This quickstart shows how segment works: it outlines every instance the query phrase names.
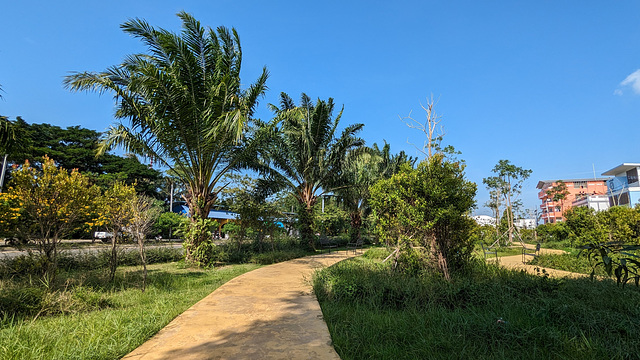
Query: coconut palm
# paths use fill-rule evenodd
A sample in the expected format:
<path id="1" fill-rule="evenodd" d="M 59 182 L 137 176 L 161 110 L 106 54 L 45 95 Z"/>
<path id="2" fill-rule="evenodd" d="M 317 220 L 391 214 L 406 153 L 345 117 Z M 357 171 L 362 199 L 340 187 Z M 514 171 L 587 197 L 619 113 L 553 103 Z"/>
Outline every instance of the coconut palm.
<path id="1" fill-rule="evenodd" d="M 342 109 L 333 119 L 334 103 L 332 97 L 326 101 L 318 99 L 315 103 L 306 94 L 302 93 L 300 105 L 295 107 L 294 101 L 286 94 L 282 92 L 280 106 L 270 105 L 276 115 L 266 168 L 262 169 L 267 176 L 266 183 L 275 189 L 289 189 L 299 203 L 299 223 L 302 240 L 313 247 L 315 238 L 312 227 L 313 221 L 313 207 L 321 195 L 334 192 L 346 186 L 344 171 L 347 161 L 347 152 L 358 151 L 364 146 L 364 141 L 355 135 L 363 128 L 363 124 L 348 125 L 340 134 L 338 128 L 342 113 Z"/>
<path id="2" fill-rule="evenodd" d="M 182 21 L 183 30 L 179 35 L 160 28 L 156 29 L 143 20 L 137 19 L 130 20 L 121 25 L 123 31 L 142 41 L 148 47 L 148 53 L 128 55 L 121 65 L 113 66 L 102 72 L 89 72 L 75 73 L 65 78 L 64 84 L 73 91 L 111 92 L 116 102 L 116 118 L 122 120 L 109 128 L 102 140 L 98 153 L 103 153 L 114 147 L 121 147 L 126 151 L 150 158 L 173 171 L 186 185 L 187 191 L 185 196 L 192 218 L 206 218 L 217 197 L 216 185 L 225 173 L 247 165 L 251 152 L 256 150 L 256 144 L 247 133 L 258 100 L 266 90 L 267 71 L 265 67 L 259 78 L 245 90 L 241 89 L 240 76 L 242 54 L 239 37 L 236 30 L 219 27 L 215 30 L 204 27 L 189 14 L 182 12 L 177 15 Z"/>

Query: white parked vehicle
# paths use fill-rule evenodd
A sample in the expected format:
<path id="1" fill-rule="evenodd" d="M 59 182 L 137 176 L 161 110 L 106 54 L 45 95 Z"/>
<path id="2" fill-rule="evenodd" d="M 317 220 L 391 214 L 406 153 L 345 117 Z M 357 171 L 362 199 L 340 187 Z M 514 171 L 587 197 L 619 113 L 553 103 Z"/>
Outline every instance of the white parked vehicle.
<path id="1" fill-rule="evenodd" d="M 99 231 L 94 233 L 94 238 L 99 239 L 104 242 L 108 242 L 113 236 L 113 234 L 109 232 Z"/>

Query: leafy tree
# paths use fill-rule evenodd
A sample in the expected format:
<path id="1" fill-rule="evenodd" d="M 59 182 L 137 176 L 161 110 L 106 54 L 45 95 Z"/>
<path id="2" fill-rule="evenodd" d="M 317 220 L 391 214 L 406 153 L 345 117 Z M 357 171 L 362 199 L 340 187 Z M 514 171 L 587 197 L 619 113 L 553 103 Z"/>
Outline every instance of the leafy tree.
<path id="1" fill-rule="evenodd" d="M 607 232 L 606 227 L 599 221 L 594 209 L 587 207 L 578 207 L 570 210 L 565 213 L 566 221 L 564 222 L 569 232 L 568 237 L 573 245 L 581 246 L 589 243 L 605 241 Z"/>
<path id="2" fill-rule="evenodd" d="M 180 214 L 171 212 L 165 212 L 159 215 L 154 226 L 154 233 L 165 238 L 171 238 L 175 230 L 182 226 L 182 224 L 188 221 L 186 217 Z"/>
<path id="3" fill-rule="evenodd" d="M 346 220 L 353 214 L 341 209 L 338 205 L 338 201 L 333 197 L 328 197 L 325 200 L 324 212 L 322 209 L 321 204 L 316 204 L 314 213 L 315 221 L 315 228 L 320 233 L 326 235 L 335 236 L 346 233 L 349 224 Z"/>
<path id="4" fill-rule="evenodd" d="M 568 227 L 563 221 L 559 223 L 550 223 L 538 225 L 536 228 L 538 238 L 540 242 L 560 242 L 568 239 L 570 235 L 570 231 Z"/>
<path id="5" fill-rule="evenodd" d="M 557 184 L 547 190 L 546 193 L 554 202 L 561 202 L 561 209 L 564 210 L 564 202 L 569 194 L 570 194 L 567 188 L 566 184 L 563 180 L 559 180 L 554 184 Z"/>
<path id="6" fill-rule="evenodd" d="M 98 225 L 104 227 L 111 235 L 111 252 L 109 262 L 109 275 L 110 281 L 114 281 L 115 273 L 117 268 L 118 248 L 118 244 L 122 243 L 129 227 L 130 227 L 136 215 L 135 205 L 138 200 L 137 195 L 134 188 L 121 182 L 115 182 L 97 201 L 100 216 L 97 221 Z"/>
<path id="7" fill-rule="evenodd" d="M 189 14 L 181 11 L 178 15 L 183 24 L 182 34 L 176 34 L 164 29 L 156 29 L 143 20 L 135 19 L 126 22 L 120 26 L 127 33 L 141 40 L 148 47 L 148 53 L 127 56 L 123 63 L 98 73 L 87 72 L 70 75 L 65 80 L 66 86 L 76 91 L 112 92 L 116 102 L 116 118 L 128 120 L 128 124 L 118 123 L 109 129 L 99 149 L 100 154 L 118 145 L 129 152 L 148 157 L 170 169 L 188 187 L 185 197 L 194 224 L 207 216 L 217 197 L 216 185 L 222 176 L 229 171 L 247 165 L 251 160 L 249 155 L 255 154 L 257 143 L 247 136 L 248 126 L 258 100 L 266 90 L 267 72 L 264 68 L 258 80 L 245 90 L 241 89 L 240 77 L 242 54 L 239 37 L 236 31 L 221 27 L 214 30 L 205 28 Z M 187 247 L 187 258 L 194 261 L 192 250 L 205 240 L 206 232 L 188 232 L 195 237 L 186 239 L 191 245 Z"/>
<path id="8" fill-rule="evenodd" d="M 237 240 L 241 241 L 246 238 L 253 237 L 255 248 L 260 252 L 264 250 L 264 242 L 267 237 L 273 240 L 273 235 L 277 231 L 278 227 L 276 223 L 278 219 L 283 217 L 281 209 L 271 198 L 268 190 L 260 187 L 258 181 L 246 175 L 245 176 L 234 174 L 226 177 L 233 185 L 226 187 L 223 191 L 224 199 L 229 209 L 239 215 L 239 221 L 233 235 Z M 274 249 L 273 241 L 270 248 Z"/>
<path id="9" fill-rule="evenodd" d="M 490 177 L 483 179 L 483 183 L 491 189 L 497 190 L 502 196 L 505 208 L 509 210 L 505 212 L 508 215 L 506 221 L 508 225 L 508 244 L 512 243 L 514 228 L 514 214 L 520 205 L 520 201 L 518 197 L 521 192 L 523 183 L 531 174 L 532 170 L 524 169 L 513 164 L 508 160 L 500 160 L 496 166 L 492 170 L 495 176 Z"/>
<path id="10" fill-rule="evenodd" d="M 351 151 L 360 151 L 364 145 L 364 141 L 355 135 L 363 128 L 363 124 L 348 125 L 338 136 L 337 130 L 342 114 L 342 110 L 333 118 L 334 103 L 332 97 L 326 101 L 318 99 L 315 103 L 306 94 L 302 93 L 300 105 L 295 107 L 294 101 L 286 94 L 282 93 L 279 107 L 270 105 L 276 114 L 275 123 L 271 137 L 268 163 L 261 170 L 268 175 L 266 182 L 272 191 L 284 189 L 291 191 L 299 204 L 298 216 L 302 241 L 314 248 L 315 238 L 313 229 L 314 217 L 313 208 L 320 196 L 332 193 L 348 185 L 345 180 L 344 174 L 347 163 L 347 154 Z"/>
<path id="11" fill-rule="evenodd" d="M 493 211 L 496 222 L 500 219 L 502 224 L 502 219 L 500 216 L 502 201 L 502 189 L 504 186 L 502 179 L 496 176 L 492 176 L 483 179 L 483 183 L 489 191 L 489 199 L 484 205 L 489 208 Z M 500 227 L 496 224 L 495 228 L 496 236 L 500 237 Z"/>
<path id="12" fill-rule="evenodd" d="M 19 117 L 14 124 L 24 143 L 10 158 L 11 162 L 20 164 L 27 160 L 34 164 L 39 164 L 45 156 L 55 160 L 58 165 L 66 169 L 77 169 L 82 173 L 101 173 L 99 160 L 96 159 L 95 152 L 100 135 L 98 132 L 76 126 L 65 129 L 49 124 L 29 124 Z"/>
<path id="13" fill-rule="evenodd" d="M 76 229 L 84 221 L 88 221 L 90 205 L 99 194 L 99 188 L 90 185 L 87 177 L 74 170 L 70 172 L 62 168 L 57 167 L 52 159 L 45 157 L 42 163 L 42 170 L 35 169 L 27 162 L 15 172 L 7 190 L 8 196 L 19 200 L 19 210 L 16 215 L 15 234 L 23 239 L 35 241 L 40 252 L 47 258 L 47 273 L 50 280 L 54 278 L 57 267 L 58 244 L 63 237 Z"/>
<path id="14" fill-rule="evenodd" d="M 416 169 L 412 169 L 408 166 L 403 167 L 402 171 L 388 179 L 377 182 L 371 189 L 371 202 L 373 210 L 379 218 L 377 229 L 381 237 L 389 243 L 397 245 L 399 254 L 403 251 L 408 251 L 413 245 L 428 250 L 436 267 L 446 279 L 450 278 L 449 268 L 462 266 L 469 258 L 472 250 L 471 233 L 475 225 L 473 220 L 468 215 L 475 204 L 476 185 L 464 178 L 464 165 L 459 162 L 446 161 L 443 154 L 435 154 L 430 158 L 420 163 Z"/>
<path id="15" fill-rule="evenodd" d="M 631 244 L 640 245 L 640 209 L 635 209 L 623 206 L 614 206 L 605 211 L 596 212 L 592 209 L 584 207 L 574 208 L 566 213 L 566 223 L 570 231 L 570 236 L 572 243 L 578 246 L 583 246 L 592 243 L 600 243 L 615 242 L 625 244 Z"/>
<path id="16" fill-rule="evenodd" d="M 566 225 L 570 230 L 570 236 L 574 245 L 581 246 L 579 256 L 587 257 L 593 268 L 591 275 L 593 280 L 597 266 L 602 266 L 609 276 L 615 275 L 618 283 L 624 286 L 628 281 L 633 280 L 637 286 L 640 282 L 640 258 L 638 254 L 640 247 L 640 207 L 632 208 L 621 206 L 615 206 L 605 211 L 597 212 L 587 207 L 574 208 L 566 213 Z"/>
<path id="17" fill-rule="evenodd" d="M 122 181 L 130 185 L 134 185 L 138 193 L 161 199 L 162 195 L 158 192 L 162 179 L 162 173 L 139 162 L 135 156 L 122 157 L 111 154 L 105 154 L 96 158 L 96 151 L 101 134 L 96 131 L 74 126 L 65 129 L 49 124 L 29 124 L 19 117 L 11 124 L 16 137 L 13 148 L 8 151 L 9 155 L 8 159 L 10 163 L 21 164 L 28 160 L 32 166 L 39 167 L 42 159 L 46 156 L 52 159 L 61 167 L 67 169 L 76 169 L 81 173 L 89 176 L 91 180 L 105 190 L 115 181 Z"/>
<path id="18" fill-rule="evenodd" d="M 162 200 L 166 199 L 163 193 L 159 191 L 163 183 L 163 178 L 162 173 L 146 165 L 141 163 L 135 155 L 130 155 L 123 157 L 110 154 L 105 154 L 99 157 L 100 161 L 100 173 L 94 177 L 95 181 L 101 188 L 106 189 L 113 183 L 117 181 L 133 186 L 138 194 Z"/>

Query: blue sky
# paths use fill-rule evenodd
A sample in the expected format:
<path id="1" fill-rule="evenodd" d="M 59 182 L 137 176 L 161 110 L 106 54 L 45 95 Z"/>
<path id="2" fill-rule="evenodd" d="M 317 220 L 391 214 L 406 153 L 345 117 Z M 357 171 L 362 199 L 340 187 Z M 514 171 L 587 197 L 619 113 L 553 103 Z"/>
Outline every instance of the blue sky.
<path id="1" fill-rule="evenodd" d="M 21 116 L 31 123 L 45 122 L 65 127 L 75 125 L 103 131 L 113 122 L 113 101 L 109 95 L 70 93 L 61 86 L 63 77 L 73 71 L 100 71 L 121 61 L 126 54 L 145 51 L 141 44 L 119 30 L 119 23 L 138 16 L 153 25 L 179 31 L 178 10 L 190 12 L 205 25 L 235 27 L 239 32 L 243 48 L 243 81 L 249 85 L 266 65 L 270 73 L 268 95 L 261 101 L 258 116 L 264 119 L 272 117 L 265 104 L 277 102 L 279 92 L 285 92 L 297 99 L 302 91 L 315 98 L 333 97 L 338 104 L 344 104 L 343 124 L 361 122 L 365 124 L 363 135 L 368 144 L 389 142 L 394 152 L 402 150 L 418 155 L 407 142 L 422 143 L 423 135 L 405 126 L 398 118 L 412 112 L 417 120 L 424 116 L 419 104 L 432 94 L 439 100 L 435 111 L 443 117 L 446 144 L 455 145 L 467 162 L 467 177 L 479 185 L 477 214 L 490 214 L 482 205 L 488 197 L 481 181 L 501 158 L 534 171 L 521 196 L 527 209 L 537 207 L 537 180 L 591 177 L 595 166 L 596 176 L 624 162 L 639 162 L 640 66 L 640 1 L 333 1 L 313 2 L 287 1 L 56 1 L 4 1 L 0 5 L 0 83 L 3 87 L 0 114 L 12 117 Z"/>

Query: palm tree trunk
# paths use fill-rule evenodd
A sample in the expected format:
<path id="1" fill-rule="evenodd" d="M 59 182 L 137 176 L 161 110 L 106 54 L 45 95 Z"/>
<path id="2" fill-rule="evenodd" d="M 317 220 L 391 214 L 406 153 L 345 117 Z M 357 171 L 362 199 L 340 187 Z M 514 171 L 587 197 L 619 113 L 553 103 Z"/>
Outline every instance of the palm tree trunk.
<path id="1" fill-rule="evenodd" d="M 301 210 L 299 214 L 300 232 L 302 242 L 307 244 L 310 250 L 315 251 L 315 235 L 313 229 L 313 207 L 303 205 Z"/>
<path id="2" fill-rule="evenodd" d="M 200 191 L 196 189 L 190 189 L 185 199 L 189 208 L 191 222 L 191 226 L 196 226 L 197 221 L 203 219 L 207 219 L 216 199 L 214 194 L 201 195 L 206 191 Z M 201 244 L 207 240 L 208 236 L 206 229 L 202 228 L 201 231 L 194 233 L 184 239 L 185 243 L 185 257 L 188 262 L 199 263 L 201 259 L 194 258 L 194 252 L 199 248 Z"/>
<path id="3" fill-rule="evenodd" d="M 360 240 L 361 236 L 361 232 L 362 220 L 360 212 L 356 210 L 350 214 L 352 231 L 351 236 L 351 241 L 356 241 Z"/>
<path id="4" fill-rule="evenodd" d="M 112 237 L 111 240 L 112 246 L 110 260 L 110 274 L 109 278 L 112 283 L 115 277 L 115 273 L 117 268 L 117 232 L 114 232 Z"/>

